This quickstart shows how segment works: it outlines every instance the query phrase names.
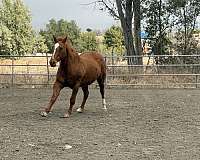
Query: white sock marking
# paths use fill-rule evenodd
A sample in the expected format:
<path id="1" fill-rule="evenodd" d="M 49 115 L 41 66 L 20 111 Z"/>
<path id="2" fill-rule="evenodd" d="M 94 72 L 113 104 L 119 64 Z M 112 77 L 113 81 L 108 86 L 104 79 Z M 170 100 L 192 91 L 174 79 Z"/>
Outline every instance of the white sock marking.
<path id="1" fill-rule="evenodd" d="M 82 108 L 78 108 L 77 111 L 77 112 L 82 113 L 83 112 Z"/>
<path id="2" fill-rule="evenodd" d="M 104 97 L 102 100 L 103 108 L 104 109 L 106 110 L 107 109 L 106 105 L 106 101 Z"/>

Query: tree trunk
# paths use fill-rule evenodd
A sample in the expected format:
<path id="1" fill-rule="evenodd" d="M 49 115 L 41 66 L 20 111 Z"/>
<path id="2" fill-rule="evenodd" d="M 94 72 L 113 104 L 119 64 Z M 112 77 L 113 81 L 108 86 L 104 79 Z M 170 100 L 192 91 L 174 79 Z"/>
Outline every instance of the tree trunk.
<path id="1" fill-rule="evenodd" d="M 187 22 L 186 13 L 186 9 L 184 6 L 183 10 L 184 24 L 184 47 L 183 54 L 186 55 L 187 53 L 186 54 L 187 48 Z"/>
<path id="2" fill-rule="evenodd" d="M 133 42 L 132 24 L 133 12 L 133 1 L 131 0 L 127 0 L 125 6 L 125 13 L 123 12 L 122 5 L 122 0 L 116 0 L 116 2 L 118 10 L 119 17 L 121 24 L 124 36 L 125 44 L 127 55 L 128 56 L 132 56 L 136 55 Z M 137 58 L 133 57 L 134 58 L 130 57 L 128 59 L 128 63 L 129 65 L 134 64 L 138 64 L 138 62 Z"/>
<path id="3" fill-rule="evenodd" d="M 162 13 L 161 15 L 162 9 L 162 0 L 160 0 L 159 3 L 159 14 L 158 12 L 159 16 L 158 19 L 159 17 L 159 30 L 158 45 L 158 51 L 159 53 L 157 54 L 162 55 L 162 46 L 163 48 L 162 41 L 162 19 L 161 21 Z"/>
<path id="4" fill-rule="evenodd" d="M 133 56 L 137 55 L 135 53 L 133 42 L 133 38 L 132 27 L 126 26 L 126 28 L 125 26 L 123 30 L 125 41 L 125 45 L 128 58 L 128 64 L 130 65 L 134 64 L 138 64 L 137 59 L 136 57 L 130 57 L 128 56 Z"/>
<path id="5" fill-rule="evenodd" d="M 134 36 L 135 40 L 134 38 L 135 49 L 136 55 L 140 56 L 142 55 L 142 51 L 141 36 L 141 18 L 140 13 L 141 15 L 140 6 L 140 0 L 136 0 L 133 2 L 134 16 Z M 138 58 L 138 64 L 142 64 L 142 58 Z"/>

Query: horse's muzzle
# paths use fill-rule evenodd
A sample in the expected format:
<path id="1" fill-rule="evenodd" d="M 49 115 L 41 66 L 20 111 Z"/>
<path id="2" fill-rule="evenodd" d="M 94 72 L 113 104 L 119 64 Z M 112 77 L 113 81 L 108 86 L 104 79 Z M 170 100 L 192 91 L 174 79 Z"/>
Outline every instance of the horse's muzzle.
<path id="1" fill-rule="evenodd" d="M 57 62 L 55 61 L 57 60 L 51 59 L 49 62 L 51 67 L 55 67 Z"/>

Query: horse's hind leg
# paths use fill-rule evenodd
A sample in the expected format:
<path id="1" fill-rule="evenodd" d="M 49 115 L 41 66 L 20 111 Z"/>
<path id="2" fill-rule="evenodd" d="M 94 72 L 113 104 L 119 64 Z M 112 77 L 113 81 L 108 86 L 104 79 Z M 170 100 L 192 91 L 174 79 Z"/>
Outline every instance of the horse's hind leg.
<path id="1" fill-rule="evenodd" d="M 53 93 L 50 100 L 48 105 L 42 113 L 41 111 L 41 116 L 42 116 L 46 117 L 48 113 L 52 110 L 52 107 L 56 100 L 59 95 L 60 92 L 63 87 L 60 83 L 56 81 L 53 86 Z"/>
<path id="2" fill-rule="evenodd" d="M 84 94 L 83 100 L 81 105 L 77 110 L 77 112 L 82 113 L 84 111 L 84 107 L 89 94 L 88 86 L 84 86 L 86 87 L 82 87 L 82 90 Z"/>
<path id="3" fill-rule="evenodd" d="M 72 94 L 70 100 L 70 106 L 68 110 L 64 115 L 63 118 L 69 118 L 70 114 L 71 116 L 73 106 L 74 106 L 76 98 L 76 96 L 78 92 L 80 84 L 78 84 L 80 83 L 76 84 L 72 91 Z"/>
<path id="4" fill-rule="evenodd" d="M 105 96 L 105 90 L 104 86 L 105 76 L 98 78 L 97 81 L 99 85 L 100 89 L 100 92 L 102 97 L 102 101 L 103 109 L 107 110 Z"/>

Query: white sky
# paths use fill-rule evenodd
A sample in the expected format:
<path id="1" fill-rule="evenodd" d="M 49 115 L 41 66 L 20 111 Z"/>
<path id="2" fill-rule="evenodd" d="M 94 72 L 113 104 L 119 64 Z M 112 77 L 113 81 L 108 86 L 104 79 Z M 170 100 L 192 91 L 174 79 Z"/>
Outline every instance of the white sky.
<path id="1" fill-rule="evenodd" d="M 96 1 L 94 0 L 23 0 L 26 6 L 30 9 L 32 17 L 32 21 L 34 28 L 39 29 L 45 26 L 51 18 L 58 20 L 62 18 L 68 21 L 73 20 L 75 20 L 78 26 L 83 30 L 87 28 L 103 30 L 109 27 L 115 23 L 112 17 L 111 17 L 106 13 L 98 10 L 98 8 L 93 5 L 83 5 L 81 4 L 85 4 Z"/>

